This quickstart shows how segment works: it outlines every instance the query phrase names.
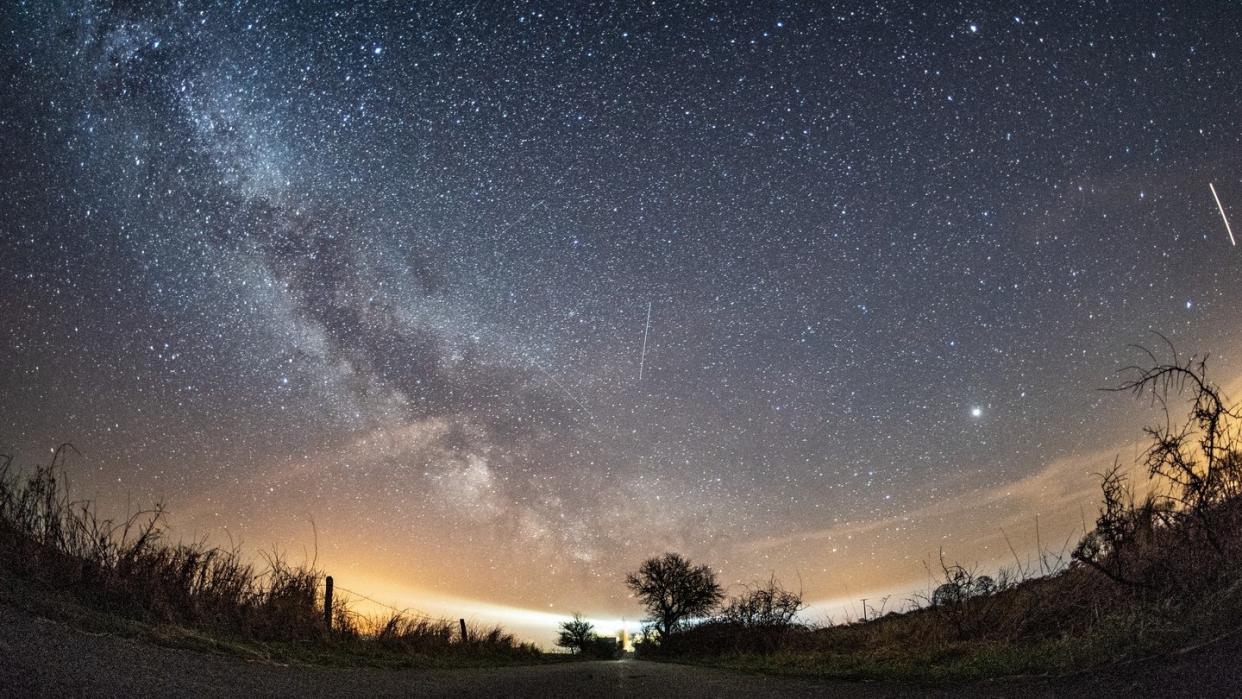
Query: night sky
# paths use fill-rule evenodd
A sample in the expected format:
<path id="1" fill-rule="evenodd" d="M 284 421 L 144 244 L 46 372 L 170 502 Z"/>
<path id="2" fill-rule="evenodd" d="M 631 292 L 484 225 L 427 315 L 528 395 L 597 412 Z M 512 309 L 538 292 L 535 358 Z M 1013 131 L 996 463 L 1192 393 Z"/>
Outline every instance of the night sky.
<path id="1" fill-rule="evenodd" d="M 1242 222 L 1242 8 L 1235 3 L 858 3 L 620 3 L 609 11 L 577 3 L 186 3 L 6 2 L 0 22 L 0 450 L 34 464 L 65 440 L 83 452 L 68 463 L 74 490 L 113 513 L 163 499 L 176 534 L 315 554 L 343 586 L 409 605 L 447 597 L 517 610 L 638 617 L 621 579 L 645 557 L 674 549 L 715 566 L 729 585 L 777 575 L 824 603 L 922 583 L 929 554 L 985 565 L 1011 557 L 1001 529 L 1024 555 L 1034 547 L 1037 515 L 1045 546 L 1057 549 L 1095 515 L 1095 473 L 1119 456 L 1128 464 L 1146 414 L 1129 398 L 1097 391 L 1160 330 L 1184 352 L 1211 352 L 1213 375 L 1230 386 L 1242 375 L 1239 257 L 1208 187 L 1213 182 L 1231 222 Z"/>

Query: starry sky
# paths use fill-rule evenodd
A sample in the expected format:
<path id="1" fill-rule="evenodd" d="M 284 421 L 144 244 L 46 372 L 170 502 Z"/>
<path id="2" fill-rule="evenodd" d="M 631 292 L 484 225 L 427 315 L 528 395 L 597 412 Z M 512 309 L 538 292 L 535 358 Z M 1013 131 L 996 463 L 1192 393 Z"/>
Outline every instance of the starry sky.
<path id="1" fill-rule="evenodd" d="M 981 565 L 1033 550 L 1038 516 L 1045 545 L 1058 550 L 1095 513 L 1094 472 L 1133 451 L 1144 407 L 1099 389 L 1159 330 L 1186 352 L 1211 352 L 1215 376 L 1229 385 L 1242 375 L 1239 259 L 1208 186 L 1241 221 L 1242 8 L 1235 3 L 619 3 L 608 9 L 577 3 L 6 2 L 0 22 L 0 450 L 33 464 L 64 440 L 79 448 L 68 469 L 76 491 L 111 511 L 163 499 L 178 537 L 224 537 L 316 556 L 343 586 L 415 605 L 438 597 L 548 613 L 638 617 L 620 581 L 645 557 L 674 549 L 714 565 L 727 585 L 776 576 L 800 582 L 810 601 L 841 600 L 919 583 L 934 552 Z"/>

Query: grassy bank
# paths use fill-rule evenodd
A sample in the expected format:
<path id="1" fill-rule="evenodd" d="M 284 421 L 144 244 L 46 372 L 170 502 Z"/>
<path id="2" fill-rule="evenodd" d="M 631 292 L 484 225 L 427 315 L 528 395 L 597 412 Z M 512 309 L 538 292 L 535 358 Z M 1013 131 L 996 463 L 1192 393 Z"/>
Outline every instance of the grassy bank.
<path id="1" fill-rule="evenodd" d="M 258 660 L 347 666 L 450 667 L 540 662 L 552 659 L 498 627 L 470 627 L 464 640 L 455 621 L 402 613 L 371 617 L 353 612 L 348 594 L 337 593 L 331 627 L 325 625 L 321 600 L 324 575 L 311 564 L 293 565 L 277 554 L 260 555 L 255 563 L 244 558 L 240 550 L 210 546 L 205 542 L 168 542 L 162 505 L 116 521 L 99 517 L 92 502 L 73 499 L 65 483 L 62 457 L 71 447 L 58 449 L 51 463 L 23 472 L 6 457 L 0 464 L 0 601 L 89 631 L 119 634 L 179 647 L 234 654 Z"/>
<path id="2" fill-rule="evenodd" d="M 1145 429 L 1151 445 L 1139 461 L 1150 479 L 1139 495 L 1116 466 L 1101 475 L 1102 505 L 1094 527 L 1071 553 L 1040 567 L 1052 573 L 1035 577 L 1020 568 L 1000 571 L 994 578 L 941 560 L 942 584 L 910 601 L 906 611 L 861 623 L 812 629 L 766 613 L 740 623 L 728 613 L 640 645 L 649 657 L 785 675 L 922 682 L 968 681 L 999 676 L 1065 674 L 1147 656 L 1170 653 L 1234 633 L 1242 623 L 1242 445 L 1237 430 L 1239 414 L 1207 378 L 1204 362 L 1193 359 L 1135 370 L 1120 387 L 1167 408 L 1171 417 L 1185 404 L 1187 417 Z"/>
<path id="3" fill-rule="evenodd" d="M 665 655 L 663 659 L 783 676 L 922 683 L 949 683 L 1025 675 L 1065 675 L 1126 661 L 1176 652 L 1237 631 L 1238 619 L 1242 618 L 1242 595 L 1237 590 L 1189 609 L 1140 608 L 1109 614 L 1093 620 L 1088 628 L 1019 639 L 989 638 L 984 636 L 959 638 L 949 637 L 919 638 L 918 621 L 898 617 L 847 626 L 793 632 L 788 640 L 773 650 L 760 652 L 742 650 L 690 651 Z"/>

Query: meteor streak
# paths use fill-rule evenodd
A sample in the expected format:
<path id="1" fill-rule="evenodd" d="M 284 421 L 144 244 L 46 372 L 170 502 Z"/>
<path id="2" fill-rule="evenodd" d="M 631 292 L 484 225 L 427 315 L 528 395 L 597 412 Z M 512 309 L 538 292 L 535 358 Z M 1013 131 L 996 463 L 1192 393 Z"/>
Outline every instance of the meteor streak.
<path id="1" fill-rule="evenodd" d="M 558 380 L 537 362 L 532 362 L 534 366 L 540 370 L 549 380 L 559 388 L 575 403 L 583 410 L 593 423 L 595 418 L 591 412 L 581 400 L 580 400 L 571 392 Z"/>
<path id="2" fill-rule="evenodd" d="M 1232 230 L 1224 209 L 1218 196 L 1213 184 L 1209 181 L 1209 186 L 1214 198 L 1216 204 L 1220 213 L 1231 242 L 1236 247 L 1236 241 L 1232 232 Z"/>
<path id="3" fill-rule="evenodd" d="M 645 356 L 647 345 L 648 335 L 650 326 L 651 318 L 652 303 L 649 301 L 645 326 L 641 353 L 640 358 L 640 370 L 638 379 L 641 383 L 645 361 Z"/>

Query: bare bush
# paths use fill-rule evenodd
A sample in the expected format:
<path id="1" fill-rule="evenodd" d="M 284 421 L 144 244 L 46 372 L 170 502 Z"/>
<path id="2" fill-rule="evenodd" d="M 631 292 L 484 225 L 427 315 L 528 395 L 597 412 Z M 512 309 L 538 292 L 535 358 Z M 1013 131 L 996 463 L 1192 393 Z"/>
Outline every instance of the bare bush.
<path id="1" fill-rule="evenodd" d="M 767 583 L 747 588 L 740 594 L 729 600 L 720 613 L 720 620 L 748 629 L 787 629 L 792 625 L 796 616 L 804 607 L 801 591 L 795 592 L 787 590 L 772 576 Z"/>
<path id="2" fill-rule="evenodd" d="M 1183 361 L 1170 344 L 1171 361 L 1161 363 L 1151 351 L 1140 348 L 1151 361 L 1151 367 L 1130 366 L 1123 370 L 1128 376 L 1116 389 L 1147 398 L 1165 413 L 1164 423 L 1144 428 L 1151 444 L 1139 460 L 1153 487 L 1140 499 L 1117 464 L 1101 476 L 1103 503 L 1094 528 L 1080 541 L 1073 558 L 1120 584 L 1152 594 L 1192 594 L 1213 584 L 1238 553 L 1223 532 L 1235 523 L 1239 508 L 1228 506 L 1242 496 L 1242 451 L 1237 432 L 1238 409 L 1230 406 L 1218 385 L 1208 380 L 1206 358 L 1191 357 Z M 1172 401 L 1179 398 L 1189 407 L 1185 419 L 1172 417 Z"/>
<path id="3" fill-rule="evenodd" d="M 561 622 L 558 626 L 559 631 L 557 645 L 567 649 L 572 653 L 580 653 L 594 642 L 596 636 L 593 624 L 585 619 L 580 613 L 575 612 L 569 621 Z"/>

